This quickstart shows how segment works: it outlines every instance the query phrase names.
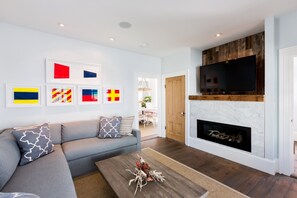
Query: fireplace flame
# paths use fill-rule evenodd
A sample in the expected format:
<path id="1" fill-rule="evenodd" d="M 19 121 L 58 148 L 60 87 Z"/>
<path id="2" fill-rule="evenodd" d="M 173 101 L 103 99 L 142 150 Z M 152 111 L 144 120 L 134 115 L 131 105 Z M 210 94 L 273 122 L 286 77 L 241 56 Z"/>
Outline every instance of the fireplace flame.
<path id="1" fill-rule="evenodd" d="M 207 134 L 210 136 L 217 139 L 224 140 L 231 142 L 241 143 L 242 141 L 242 135 L 238 134 L 239 135 L 228 135 L 223 132 L 221 132 L 217 130 L 208 130 L 209 133 Z"/>

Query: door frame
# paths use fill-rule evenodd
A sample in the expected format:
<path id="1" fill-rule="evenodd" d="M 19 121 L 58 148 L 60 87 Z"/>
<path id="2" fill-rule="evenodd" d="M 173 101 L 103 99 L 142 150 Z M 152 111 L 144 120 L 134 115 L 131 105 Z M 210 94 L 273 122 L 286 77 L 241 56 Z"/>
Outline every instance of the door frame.
<path id="1" fill-rule="evenodd" d="M 185 144 L 188 145 L 189 134 L 190 124 L 189 125 L 190 117 L 190 112 L 188 95 L 189 85 L 189 77 L 188 79 L 189 74 L 189 70 L 184 70 L 180 71 L 166 74 L 162 74 L 162 98 L 162 104 L 161 106 L 162 110 L 161 133 L 161 137 L 166 137 L 166 132 L 165 128 L 166 124 L 166 90 L 165 88 L 166 78 L 181 76 L 185 75 L 185 114 L 186 112 L 185 119 Z"/>
<path id="2" fill-rule="evenodd" d="M 294 96 L 293 87 L 294 80 L 293 76 L 294 62 L 294 57 L 297 57 L 297 47 L 289 47 L 291 48 L 280 49 L 279 54 L 279 173 L 284 174 L 290 176 L 294 171 L 294 164 L 293 143 L 294 139 L 293 130 L 293 120 L 294 116 L 292 107 L 294 106 L 293 100 Z"/>
<path id="3" fill-rule="evenodd" d="M 139 121 L 138 112 L 139 108 L 138 101 L 138 78 L 146 78 L 157 79 L 157 96 L 158 112 L 157 110 L 158 123 L 161 123 L 157 125 L 158 131 L 157 136 L 161 136 L 162 135 L 161 128 L 162 122 L 161 107 L 162 109 L 161 102 L 161 87 L 160 89 L 161 83 L 161 78 L 160 74 L 154 74 L 138 72 L 135 72 L 134 75 L 134 116 L 135 116 L 133 128 L 138 129 L 139 129 Z"/>

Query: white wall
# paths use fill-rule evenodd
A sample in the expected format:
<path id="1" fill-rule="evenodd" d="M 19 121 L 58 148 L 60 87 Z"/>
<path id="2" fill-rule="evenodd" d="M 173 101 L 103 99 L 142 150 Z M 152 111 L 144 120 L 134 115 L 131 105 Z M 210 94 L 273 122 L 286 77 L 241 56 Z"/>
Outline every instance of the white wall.
<path id="1" fill-rule="evenodd" d="M 96 118 L 100 115 L 134 115 L 137 110 L 137 84 L 134 78 L 135 73 L 161 74 L 161 59 L 121 50 L 97 45 L 72 39 L 54 35 L 3 23 L 0 23 L 0 85 L 0 129 L 8 127 L 18 126 L 48 121 L 53 122 L 70 121 L 83 119 Z M 45 58 L 51 58 L 76 62 L 91 63 L 101 64 L 103 77 L 102 81 L 102 85 L 119 86 L 124 88 L 124 102 L 121 104 L 101 105 L 62 107 L 48 107 L 44 106 L 39 108 L 5 108 L 5 83 L 15 83 L 23 85 L 46 85 L 45 78 Z"/>

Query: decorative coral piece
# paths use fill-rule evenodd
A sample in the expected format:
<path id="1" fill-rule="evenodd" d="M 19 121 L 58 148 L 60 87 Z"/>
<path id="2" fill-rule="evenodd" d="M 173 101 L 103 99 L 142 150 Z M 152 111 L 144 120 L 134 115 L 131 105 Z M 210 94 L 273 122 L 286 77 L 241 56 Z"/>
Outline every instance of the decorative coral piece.
<path id="1" fill-rule="evenodd" d="M 145 162 L 145 161 L 141 156 L 137 155 L 139 159 L 140 160 L 136 161 L 136 167 L 134 172 L 129 169 L 127 169 L 125 170 L 131 173 L 131 174 L 135 176 L 135 178 L 130 180 L 129 183 L 129 187 L 134 181 L 136 184 L 136 188 L 134 194 L 135 196 L 135 193 L 136 195 L 138 188 L 140 192 L 144 186 L 147 185 L 147 182 L 152 181 L 162 182 L 165 181 L 165 176 L 162 176 L 162 172 L 158 172 L 155 170 L 151 170 L 151 168 L 149 164 Z"/>

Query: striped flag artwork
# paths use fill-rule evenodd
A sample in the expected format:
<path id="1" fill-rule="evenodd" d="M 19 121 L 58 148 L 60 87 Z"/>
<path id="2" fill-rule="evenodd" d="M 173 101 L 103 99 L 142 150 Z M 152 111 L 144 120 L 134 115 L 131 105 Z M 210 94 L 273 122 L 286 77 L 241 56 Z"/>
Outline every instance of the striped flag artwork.
<path id="1" fill-rule="evenodd" d="M 17 88 L 13 88 L 13 103 L 16 104 L 39 104 L 39 88 L 19 88 L 15 87 Z"/>
<path id="2" fill-rule="evenodd" d="M 52 88 L 52 103 L 72 103 L 72 89 L 70 88 L 64 88 L 66 89 L 60 88 Z"/>
<path id="3" fill-rule="evenodd" d="M 97 102 L 98 100 L 98 90 L 96 89 L 82 89 L 82 102 Z"/>
<path id="4" fill-rule="evenodd" d="M 120 90 L 118 89 L 107 89 L 107 101 L 110 102 L 120 101 Z"/>

